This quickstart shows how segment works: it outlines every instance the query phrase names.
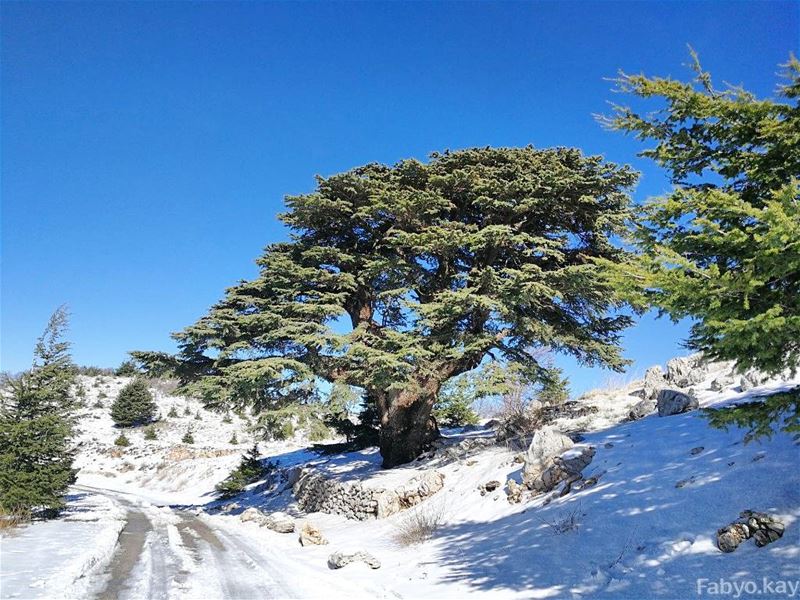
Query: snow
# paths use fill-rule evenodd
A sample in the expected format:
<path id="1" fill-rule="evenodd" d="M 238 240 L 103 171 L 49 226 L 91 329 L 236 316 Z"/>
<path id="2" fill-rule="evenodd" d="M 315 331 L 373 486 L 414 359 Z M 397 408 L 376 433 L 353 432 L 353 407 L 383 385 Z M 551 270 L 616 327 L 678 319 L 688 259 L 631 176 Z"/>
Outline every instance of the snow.
<path id="1" fill-rule="evenodd" d="M 259 486 L 234 501 L 241 507 L 224 514 L 212 497 L 213 485 L 227 474 L 248 444 L 235 447 L 225 443 L 234 430 L 241 441 L 248 440 L 247 423 L 234 415 L 232 424 L 221 423 L 221 416 L 201 411 L 202 421 L 193 420 L 199 404 L 165 394 L 158 399 L 162 410 L 175 402 L 189 405 L 193 416 L 167 420 L 157 442 L 146 442 L 134 433 L 132 448 L 115 452 L 113 426 L 100 409 L 88 409 L 82 421 L 79 484 L 118 492 L 83 491 L 70 500 L 71 514 L 97 515 L 97 521 L 60 520 L 26 527 L 2 539 L 2 597 L 44 598 L 95 593 L 108 583 L 109 541 L 119 533 L 122 513 L 143 515 L 149 524 L 144 547 L 119 597 L 208 598 L 253 597 L 454 598 L 490 596 L 494 598 L 696 597 L 698 578 L 742 584 L 752 580 L 800 580 L 800 441 L 785 432 L 745 445 L 742 429 L 713 430 L 700 410 L 664 418 L 654 414 L 635 422 L 622 422 L 638 399 L 635 383 L 586 395 L 580 402 L 598 408 L 596 413 L 554 423 L 562 431 L 582 431 L 583 438 L 571 453 L 591 445 L 597 452 L 583 475 L 598 479 L 595 485 L 574 490 L 562 497 L 544 495 L 508 504 L 504 482 L 522 479 L 516 450 L 495 444 L 454 460 L 445 452 L 386 472 L 375 449 L 325 456 L 308 451 L 301 440 L 260 445 L 261 453 L 283 467 L 310 465 L 335 478 L 357 479 L 367 486 L 393 488 L 432 468 L 445 475 L 445 488 L 417 506 L 385 519 L 356 522 L 331 514 L 300 515 L 289 491 L 276 495 Z M 747 508 L 779 516 L 786 526 L 784 538 L 761 549 L 748 540 L 730 555 L 716 548 L 716 530 L 736 519 Z M 239 519 L 239 512 L 250 505 L 293 513 L 321 528 L 329 545 L 301 547 L 295 534 L 280 534 Z M 720 407 L 800 385 L 800 377 L 784 376 L 745 393 L 732 386 L 718 393 L 708 389 L 712 380 L 729 372 L 731 365 L 719 364 L 695 388 L 702 407 Z M 416 512 L 440 523 L 432 539 L 412 546 L 399 546 L 395 535 Z M 336 571 L 327 568 L 327 556 L 336 551 L 368 551 L 383 563 L 376 571 L 358 562 Z M 448 431 L 446 444 L 488 435 L 489 431 Z M 188 449 L 179 441 L 191 421 L 198 443 Z M 504 485 L 482 497 L 477 487 L 495 479 Z M 125 382 L 118 377 L 108 382 L 110 395 Z"/>
<path id="2" fill-rule="evenodd" d="M 90 584 L 91 576 L 101 571 L 110 560 L 124 524 L 124 511 L 112 498 L 85 492 L 74 492 L 67 497 L 68 508 L 61 519 L 34 523 L 0 537 L 0 571 L 2 575 L 0 586 L 0 598 L 84 598 L 92 588 Z"/>

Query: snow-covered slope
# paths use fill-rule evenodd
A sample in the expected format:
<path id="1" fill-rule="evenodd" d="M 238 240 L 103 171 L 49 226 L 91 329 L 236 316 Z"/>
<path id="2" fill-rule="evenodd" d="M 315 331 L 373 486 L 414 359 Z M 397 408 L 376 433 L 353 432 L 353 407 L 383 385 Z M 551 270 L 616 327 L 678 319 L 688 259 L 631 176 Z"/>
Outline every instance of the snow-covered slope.
<path id="1" fill-rule="evenodd" d="M 269 593 L 299 597 L 325 597 L 331 593 L 353 597 L 460 598 L 468 595 L 507 598 L 659 597 L 684 598 L 714 592 L 707 586 L 725 579 L 741 597 L 787 597 L 764 584 L 798 585 L 800 577 L 800 439 L 785 432 L 745 445 L 741 429 L 714 430 L 699 410 L 663 418 L 654 413 L 638 421 L 626 421 L 641 381 L 626 386 L 587 394 L 580 400 L 581 416 L 556 419 L 556 428 L 583 436 L 576 448 L 592 446 L 596 453 L 583 475 L 595 484 L 576 487 L 564 496 L 525 496 L 520 504 L 508 502 L 506 481 L 521 481 L 520 449 L 502 444 L 470 444 L 464 440 L 491 436 L 491 430 L 449 431 L 442 447 L 431 456 L 391 471 L 381 470 L 377 449 L 327 456 L 309 452 L 301 442 L 260 444 L 262 455 L 286 469 L 297 465 L 313 468 L 331 477 L 357 480 L 367 487 L 391 489 L 433 469 L 444 474 L 444 488 L 418 505 L 383 520 L 352 521 L 338 515 L 300 512 L 288 487 L 258 486 L 222 508 L 211 492 L 251 443 L 244 420 L 204 412 L 195 401 L 158 394 L 162 416 L 175 404 L 179 416 L 163 420 L 156 441 L 145 441 L 141 432 L 129 434 L 133 446 L 118 452 L 107 408 L 88 408 L 80 422 L 79 484 L 127 492 L 156 503 L 200 505 L 190 512 L 143 508 L 154 532 L 134 573 L 147 573 L 146 564 L 182 564 L 180 576 L 162 568 L 155 577 L 174 577 L 151 588 L 168 598 L 229 597 L 254 589 L 246 583 L 248 570 L 272 581 Z M 702 407 L 720 407 L 800 385 L 800 377 L 775 379 L 742 393 L 730 377 L 730 364 L 713 366 L 693 387 Z M 750 540 L 728 555 L 716 548 L 716 532 L 747 509 L 768 512 L 786 525 L 784 537 L 760 549 Z M 286 511 L 317 526 L 330 544 L 301 547 L 296 534 L 281 534 L 239 518 L 247 506 Z M 431 539 L 411 546 L 400 545 L 396 536 L 416 514 L 438 525 Z M 332 572 L 326 564 L 331 552 L 361 550 L 372 553 L 383 565 L 374 571 L 360 562 Z M 31 552 L 45 524 L 36 524 L 3 541 L 2 552 Z M 103 389 L 109 404 L 126 379 L 108 379 L 98 386 L 87 380 L 90 407 Z M 8 580 L 5 560 L 2 575 L 18 592 L 28 574 L 18 571 Z M 159 538 L 171 549 L 170 560 L 153 561 Z M 40 573 L 32 583 L 48 590 L 49 571 Z M 184 445 L 179 440 L 191 425 L 196 444 Z M 494 480 L 502 485 L 483 495 L 479 487 Z M 227 444 L 234 431 L 243 445 Z M 200 534 L 184 536 L 180 524 Z M 233 556 L 245 566 L 236 571 Z M 138 579 L 130 589 L 145 589 Z"/>

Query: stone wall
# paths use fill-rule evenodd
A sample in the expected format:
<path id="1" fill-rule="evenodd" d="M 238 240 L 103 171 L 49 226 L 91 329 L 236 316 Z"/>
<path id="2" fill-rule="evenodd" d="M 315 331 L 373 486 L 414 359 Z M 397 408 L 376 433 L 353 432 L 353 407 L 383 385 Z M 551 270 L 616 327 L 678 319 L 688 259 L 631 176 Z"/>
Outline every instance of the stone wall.
<path id="1" fill-rule="evenodd" d="M 395 489 L 374 488 L 365 486 L 360 481 L 344 481 L 327 477 L 321 472 L 306 468 L 296 468 L 289 473 L 289 482 L 292 486 L 292 492 L 301 509 L 307 512 L 323 512 L 342 515 L 352 520 L 365 520 L 385 517 L 415 505 L 439 491 L 444 486 L 444 475 L 437 471 L 428 471 L 412 479 Z"/>

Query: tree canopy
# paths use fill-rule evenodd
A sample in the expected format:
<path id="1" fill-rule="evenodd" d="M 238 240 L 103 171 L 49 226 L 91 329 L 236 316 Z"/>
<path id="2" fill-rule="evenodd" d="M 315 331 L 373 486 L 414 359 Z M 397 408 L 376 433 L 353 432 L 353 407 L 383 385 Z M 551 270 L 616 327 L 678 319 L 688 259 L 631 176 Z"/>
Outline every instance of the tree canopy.
<path id="1" fill-rule="evenodd" d="M 211 405 L 249 405 L 257 411 L 313 399 L 319 379 L 359 387 L 380 413 L 382 453 L 386 467 L 412 460 L 436 432 L 429 416 L 441 386 L 452 377 L 477 367 L 487 356 L 519 366 L 532 381 L 544 374 L 535 350 L 544 347 L 571 354 L 585 364 L 621 369 L 625 364 L 618 345 L 620 333 L 631 320 L 616 311 L 622 301 L 592 260 L 601 258 L 615 264 L 625 261 L 627 254 L 611 242 L 629 218 L 629 192 L 638 177 L 633 170 L 569 148 L 541 149 L 529 148 L 476 148 L 432 154 L 428 163 L 408 159 L 391 166 L 372 163 L 328 178 L 318 177 L 315 192 L 286 198 L 288 211 L 279 217 L 292 230 L 291 240 L 270 245 L 258 260 L 260 276 L 235 286 L 195 324 L 176 334 L 178 355 L 137 351 L 132 355 L 152 371 L 171 371 Z"/>
<path id="2" fill-rule="evenodd" d="M 640 251 L 636 261 L 622 269 L 608 261 L 600 260 L 620 291 L 639 308 L 655 306 L 675 319 L 694 318 L 687 346 L 715 359 L 735 360 L 741 370 L 753 367 L 774 375 L 787 368 L 796 369 L 800 358 L 800 105 L 800 62 L 793 58 L 785 66 L 787 83 L 777 91 L 786 102 L 757 98 L 739 86 L 718 90 L 693 53 L 695 81 L 683 82 L 666 78 L 622 74 L 617 81 L 619 91 L 658 105 L 656 111 L 645 113 L 620 105 L 605 124 L 653 144 L 641 153 L 669 171 L 675 188 L 668 194 L 648 201 L 637 213 L 633 228 L 633 241 Z"/>

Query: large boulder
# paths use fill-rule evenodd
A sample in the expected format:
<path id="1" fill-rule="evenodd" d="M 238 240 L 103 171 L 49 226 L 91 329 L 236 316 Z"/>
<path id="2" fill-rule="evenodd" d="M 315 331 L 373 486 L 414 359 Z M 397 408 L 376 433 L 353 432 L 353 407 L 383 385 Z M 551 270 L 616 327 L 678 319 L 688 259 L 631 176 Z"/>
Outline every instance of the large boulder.
<path id="1" fill-rule="evenodd" d="M 341 552 L 336 552 L 330 555 L 328 559 L 328 565 L 330 569 L 339 569 L 353 562 L 361 561 L 367 564 L 370 568 L 375 569 L 380 568 L 381 564 L 373 555 L 363 551 L 359 551 L 359 552 L 348 554 Z"/>
<path id="2" fill-rule="evenodd" d="M 671 385 L 683 388 L 687 388 L 704 380 L 707 374 L 707 367 L 704 363 L 702 354 L 698 353 L 689 356 L 674 358 L 667 362 L 667 367 L 666 380 Z"/>
<path id="3" fill-rule="evenodd" d="M 324 545 L 329 544 L 327 540 L 319 529 L 310 523 L 306 521 L 300 530 L 299 539 L 300 544 L 304 546 L 313 545 Z"/>
<path id="4" fill-rule="evenodd" d="M 392 490 L 385 490 L 379 493 L 376 498 L 377 505 L 376 512 L 377 518 L 384 518 L 403 510 L 416 505 L 441 490 L 444 485 L 444 474 L 438 471 L 431 470 L 411 479 L 399 487 Z"/>
<path id="5" fill-rule="evenodd" d="M 740 380 L 740 391 L 747 391 L 761 385 L 767 381 L 769 378 L 755 370 L 751 369 L 742 374 Z"/>
<path id="6" fill-rule="evenodd" d="M 630 420 L 638 420 L 652 413 L 656 410 L 656 401 L 653 399 L 643 399 L 637 403 L 630 409 L 629 414 Z"/>
<path id="7" fill-rule="evenodd" d="M 557 430 L 554 426 L 544 426 L 535 433 L 524 458 L 526 465 L 545 461 L 548 459 L 559 455 L 573 447 L 574 443 L 571 438 Z"/>
<path id="8" fill-rule="evenodd" d="M 677 390 L 669 389 L 665 389 L 658 393 L 657 408 L 659 416 L 664 417 L 683 413 L 698 408 L 699 404 L 696 398 L 686 393 Z"/>
<path id="9" fill-rule="evenodd" d="M 667 387 L 667 382 L 660 366 L 653 366 L 647 370 L 644 377 L 643 386 L 642 397 L 644 401 L 654 401 L 656 398 L 660 390 Z"/>
<path id="10" fill-rule="evenodd" d="M 263 526 L 279 533 L 293 533 L 295 529 L 295 523 L 293 518 L 285 513 L 281 512 L 270 513 L 264 520 Z"/>
<path id="11" fill-rule="evenodd" d="M 267 517 L 264 513 L 257 508 L 251 507 L 245 510 L 240 514 L 240 518 L 241 522 L 245 522 L 252 521 L 256 523 L 260 526 L 264 526 Z"/>
<path id="12" fill-rule="evenodd" d="M 543 493 L 551 491 L 562 482 L 567 482 L 564 493 L 569 492 L 571 484 L 582 479 L 582 472 L 592 461 L 596 450 L 592 447 L 583 447 L 581 448 L 574 448 L 561 455 L 550 458 L 547 465 L 537 476 L 530 478 L 526 483 L 530 489 Z"/>

